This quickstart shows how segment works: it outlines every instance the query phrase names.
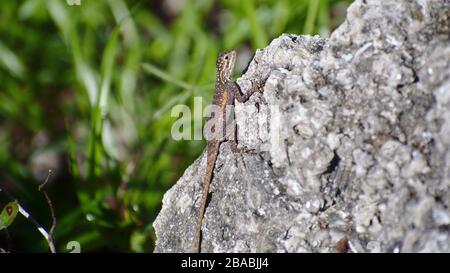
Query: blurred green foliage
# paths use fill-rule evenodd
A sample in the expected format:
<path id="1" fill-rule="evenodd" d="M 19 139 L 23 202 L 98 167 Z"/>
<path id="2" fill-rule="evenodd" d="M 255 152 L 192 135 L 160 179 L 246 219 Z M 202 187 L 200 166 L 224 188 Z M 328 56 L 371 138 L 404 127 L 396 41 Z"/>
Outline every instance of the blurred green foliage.
<path id="1" fill-rule="evenodd" d="M 220 50 L 235 48 L 247 62 L 255 49 L 265 47 L 274 38 L 284 33 L 326 35 L 343 20 L 348 1 L 266 0 L 191 0 L 144 1 L 106 0 L 92 1 L 80 0 L 81 5 L 70 5 L 64 0 L 27 0 L 23 1 L 0 1 L 0 187 L 16 196 L 21 204 L 44 226 L 51 227 L 50 213 L 45 200 L 37 189 L 51 167 L 54 174 L 47 188 L 53 201 L 58 221 L 55 237 L 58 251 L 65 252 L 68 241 L 79 241 L 82 251 L 100 251 L 139 252 L 152 251 L 155 238 L 152 224 L 161 206 L 162 195 L 182 174 L 184 170 L 202 151 L 205 144 L 201 141 L 175 141 L 170 137 L 171 126 L 176 119 L 170 116 L 172 105 L 181 104 L 192 105 L 194 96 L 202 96 L 209 102 L 213 93 L 215 71 L 215 57 Z M 0 248 L 15 252 L 25 251 L 46 252 L 49 248 L 32 224 L 22 217 L 18 217 L 8 229 L 8 234 L 0 233 Z M 0 192 L 0 208 L 9 202 Z M 245 68 L 241 61 L 237 74 Z"/>

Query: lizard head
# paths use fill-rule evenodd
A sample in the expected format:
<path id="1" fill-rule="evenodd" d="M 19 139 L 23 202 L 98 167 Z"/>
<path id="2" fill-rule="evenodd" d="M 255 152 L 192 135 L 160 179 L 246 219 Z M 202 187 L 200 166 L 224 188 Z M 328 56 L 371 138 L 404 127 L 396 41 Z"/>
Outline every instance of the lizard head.
<path id="1" fill-rule="evenodd" d="M 217 79 L 222 80 L 227 80 L 231 79 L 232 74 L 236 59 L 236 51 L 232 50 L 228 51 L 227 51 L 219 53 L 217 60 Z"/>

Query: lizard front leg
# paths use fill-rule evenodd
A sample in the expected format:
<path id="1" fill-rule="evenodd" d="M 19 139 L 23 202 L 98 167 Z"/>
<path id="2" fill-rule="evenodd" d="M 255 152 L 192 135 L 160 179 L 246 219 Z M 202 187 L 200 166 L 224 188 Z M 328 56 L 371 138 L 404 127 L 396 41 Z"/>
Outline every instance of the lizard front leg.
<path id="1" fill-rule="evenodd" d="M 243 103 L 247 101 L 255 92 L 260 91 L 260 92 L 264 91 L 264 89 L 265 81 L 261 82 L 257 82 L 253 80 L 251 80 L 252 84 L 251 88 L 244 93 L 243 95 L 239 86 L 236 82 L 232 82 L 230 85 L 230 89 L 234 96 L 238 102 Z"/>

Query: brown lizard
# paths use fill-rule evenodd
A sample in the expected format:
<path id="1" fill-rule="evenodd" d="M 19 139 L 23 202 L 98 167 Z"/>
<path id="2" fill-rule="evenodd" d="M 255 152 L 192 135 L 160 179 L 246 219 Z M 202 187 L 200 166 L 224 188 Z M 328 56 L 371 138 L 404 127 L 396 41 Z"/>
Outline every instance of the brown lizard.
<path id="1" fill-rule="evenodd" d="M 252 81 L 252 87 L 244 94 L 242 94 L 239 85 L 231 79 L 236 59 L 236 52 L 232 50 L 230 51 L 223 52 L 218 55 L 216 66 L 216 76 L 215 93 L 212 102 L 213 106 L 219 107 L 221 113 L 213 118 L 223 118 L 222 122 L 218 122 L 214 124 L 223 124 L 223 128 L 224 134 L 220 137 L 207 140 L 207 164 L 206 171 L 203 178 L 203 189 L 201 197 L 200 206 L 197 216 L 197 221 L 195 230 L 194 245 L 195 252 L 201 252 L 201 230 L 209 188 L 211 182 L 216 161 L 221 143 L 226 140 L 225 133 L 227 126 L 225 123 L 226 110 L 227 106 L 234 106 L 234 99 L 241 103 L 247 101 L 253 93 L 259 90 L 262 90 L 262 83 L 256 84 Z M 235 122 L 233 126 L 232 143 L 231 148 L 233 152 L 237 152 L 236 125 Z"/>

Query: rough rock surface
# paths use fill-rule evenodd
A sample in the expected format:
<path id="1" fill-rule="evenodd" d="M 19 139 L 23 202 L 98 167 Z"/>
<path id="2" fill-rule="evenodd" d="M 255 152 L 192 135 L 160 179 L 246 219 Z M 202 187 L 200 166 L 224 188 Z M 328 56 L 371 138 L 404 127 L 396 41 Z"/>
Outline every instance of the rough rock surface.
<path id="1" fill-rule="evenodd" d="M 380 1 L 360 0 L 349 6 L 346 20 L 328 39 L 308 36 L 284 35 L 276 39 L 266 48 L 257 52 L 247 71 L 238 81 L 244 91 L 249 85 L 249 79 L 269 77 L 263 93 L 255 95 L 246 103 L 237 105 L 236 114 L 238 122 L 240 145 L 254 151 L 238 155 L 231 153 L 228 143 L 222 145 L 211 187 L 211 195 L 203 224 L 202 252 L 450 252 L 450 2 L 446 0 L 396 0 Z M 205 152 L 165 195 L 162 209 L 154 224 L 157 236 L 156 252 L 192 252 L 192 242 L 206 159 Z"/>

